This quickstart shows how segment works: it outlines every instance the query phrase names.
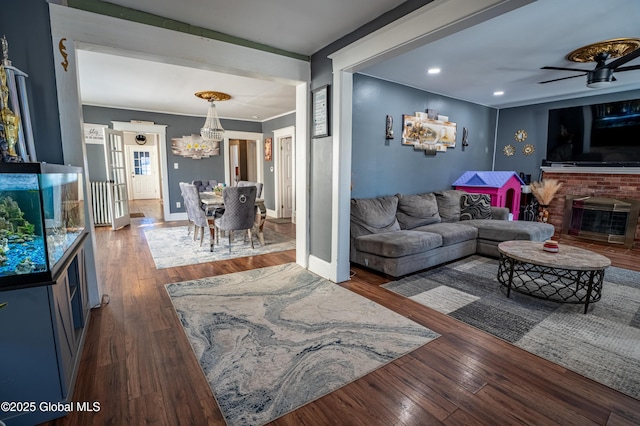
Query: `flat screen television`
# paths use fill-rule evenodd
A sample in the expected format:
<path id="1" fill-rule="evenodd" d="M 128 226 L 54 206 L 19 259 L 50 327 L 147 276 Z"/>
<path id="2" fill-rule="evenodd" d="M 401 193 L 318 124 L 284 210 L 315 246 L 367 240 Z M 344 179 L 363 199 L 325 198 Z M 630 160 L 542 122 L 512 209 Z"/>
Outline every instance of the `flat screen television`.
<path id="1" fill-rule="evenodd" d="M 630 100 L 549 110 L 547 149 L 546 158 L 543 164 L 563 163 L 588 166 L 627 166 L 636 167 L 640 166 L 640 99 Z"/>

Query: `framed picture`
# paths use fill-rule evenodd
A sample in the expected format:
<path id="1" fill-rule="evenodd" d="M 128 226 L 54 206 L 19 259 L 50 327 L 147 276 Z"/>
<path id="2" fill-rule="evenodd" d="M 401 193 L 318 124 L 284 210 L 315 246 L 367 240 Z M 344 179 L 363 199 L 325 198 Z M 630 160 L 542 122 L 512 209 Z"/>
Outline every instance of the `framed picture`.
<path id="1" fill-rule="evenodd" d="M 317 138 L 329 136 L 329 101 L 330 103 L 329 94 L 329 85 L 325 85 L 312 91 L 312 117 L 313 121 L 312 134 L 312 138 Z"/>
<path id="2" fill-rule="evenodd" d="M 267 161 L 272 161 L 272 138 L 265 138 L 264 143 L 264 160 Z"/>

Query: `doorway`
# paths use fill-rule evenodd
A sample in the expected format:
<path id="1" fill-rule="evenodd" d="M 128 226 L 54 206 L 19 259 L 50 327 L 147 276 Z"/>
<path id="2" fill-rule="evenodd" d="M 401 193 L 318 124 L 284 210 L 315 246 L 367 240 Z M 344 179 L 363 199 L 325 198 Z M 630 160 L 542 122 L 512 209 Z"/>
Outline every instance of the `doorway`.
<path id="1" fill-rule="evenodd" d="M 130 200 L 153 199 L 159 199 L 160 188 L 159 160 L 157 145 L 158 134 L 151 134 L 124 132 L 125 146 L 126 149 L 125 154 L 127 169 L 127 177 Z M 142 136 L 145 137 L 141 145 Z"/>
<path id="2" fill-rule="evenodd" d="M 235 186 L 240 181 L 247 181 L 258 182 L 257 149 L 257 145 L 255 140 L 234 139 L 229 139 L 229 175 L 225 178 L 230 186 Z"/>
<path id="3" fill-rule="evenodd" d="M 290 127 L 279 129 L 274 131 L 274 150 L 275 194 L 276 218 L 291 218 L 293 223 L 296 223 L 295 198 L 295 164 L 294 160 L 295 156 L 295 125 Z"/>

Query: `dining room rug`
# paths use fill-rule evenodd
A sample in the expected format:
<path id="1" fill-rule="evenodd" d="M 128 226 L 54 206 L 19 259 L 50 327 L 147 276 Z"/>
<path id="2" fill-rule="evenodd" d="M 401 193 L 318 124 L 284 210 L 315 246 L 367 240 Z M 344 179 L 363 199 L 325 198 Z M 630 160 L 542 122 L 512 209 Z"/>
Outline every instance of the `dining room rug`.
<path id="1" fill-rule="evenodd" d="M 248 241 L 245 242 L 241 233 L 235 233 L 230 254 L 228 247 L 228 238 L 220 236 L 219 243 L 215 245 L 213 253 L 210 251 L 209 236 L 205 234 L 204 242 L 200 246 L 200 240 L 193 241 L 193 231 L 188 235 L 186 225 L 175 227 L 151 228 L 145 229 L 145 237 L 157 269 L 167 268 L 243 257 L 254 256 L 282 251 L 295 249 L 295 239 L 288 236 L 268 229 L 264 230 L 265 245 L 261 246 L 254 235 L 254 250 Z"/>
<path id="2" fill-rule="evenodd" d="M 167 285 L 165 286 L 190 343 L 214 394 L 224 418 L 229 425 L 259 425 L 264 424 L 347 384 L 414 350 L 438 337 L 436 333 L 386 308 L 320 277 L 293 263 Z"/>
<path id="3" fill-rule="evenodd" d="M 640 400 L 640 272 L 613 267 L 606 268 L 601 301 L 590 304 L 588 313 L 584 314 L 584 305 L 564 304 L 539 299 L 512 291 L 510 297 L 506 298 L 506 289 L 497 282 L 498 260 L 477 256 L 467 258 L 388 283 L 383 287 L 480 329 L 530 352 Z"/>

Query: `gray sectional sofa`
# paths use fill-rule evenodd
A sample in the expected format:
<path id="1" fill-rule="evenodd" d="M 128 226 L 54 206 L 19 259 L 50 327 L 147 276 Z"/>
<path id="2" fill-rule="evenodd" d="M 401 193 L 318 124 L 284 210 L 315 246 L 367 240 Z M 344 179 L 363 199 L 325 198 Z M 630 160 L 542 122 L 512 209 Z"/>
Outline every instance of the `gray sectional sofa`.
<path id="1" fill-rule="evenodd" d="M 395 277 L 401 276 L 476 253 L 496 257 L 498 253 L 497 246 L 501 241 L 518 240 L 545 241 L 553 236 L 555 227 L 546 223 L 515 221 L 508 221 L 508 209 L 490 206 L 488 194 L 470 194 L 455 189 L 437 192 L 412 195 L 397 194 L 393 196 L 351 200 L 350 261 Z"/>

